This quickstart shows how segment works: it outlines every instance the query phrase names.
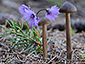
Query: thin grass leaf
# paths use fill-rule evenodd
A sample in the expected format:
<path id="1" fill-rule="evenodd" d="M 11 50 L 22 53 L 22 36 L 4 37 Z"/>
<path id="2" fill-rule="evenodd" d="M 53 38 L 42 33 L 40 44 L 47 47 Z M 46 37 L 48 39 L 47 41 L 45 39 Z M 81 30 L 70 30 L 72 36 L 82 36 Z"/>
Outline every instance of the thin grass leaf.
<path id="1" fill-rule="evenodd" d="M 16 38 L 12 43 L 11 47 L 15 47 L 17 45 L 16 40 L 17 42 Z M 16 45 L 15 46 L 15 44 L 16 44 Z"/>
<path id="2" fill-rule="evenodd" d="M 41 36 L 40 31 L 38 28 L 39 36 L 40 39 L 40 34 Z"/>
<path id="3" fill-rule="evenodd" d="M 24 37 L 24 35 L 16 32 L 11 31 L 11 33 L 13 33 L 17 35 L 18 36 Z"/>
<path id="4" fill-rule="evenodd" d="M 80 56 L 85 57 L 85 54 L 79 53 Z"/>
<path id="5" fill-rule="evenodd" d="M 22 45 L 29 43 L 25 41 L 26 42 L 19 42 L 19 44 L 24 44 Z"/>
<path id="6" fill-rule="evenodd" d="M 37 45 L 36 44 L 32 52 L 35 51 L 39 50 L 37 51 L 41 53 L 41 46 Z M 36 48 L 37 48 L 37 49 L 36 50 Z"/>
<path id="7" fill-rule="evenodd" d="M 20 37 L 16 37 L 16 40 L 15 38 L 13 42 L 14 45 L 11 45 L 15 47 L 16 45 L 17 47 L 21 44 L 21 45 L 26 44 L 23 42 L 22 41 L 24 40 L 24 38 L 17 40 L 17 38 L 18 38 Z M 22 44 L 20 43 L 22 42 Z M 14 44 L 14 43 L 15 43 L 16 44 Z"/>
<path id="8" fill-rule="evenodd" d="M 6 29 L 3 31 L 8 32 L 11 34 L 13 34 L 11 32 L 13 31 L 9 29 Z"/>
<path id="9" fill-rule="evenodd" d="M 31 32 L 30 38 L 31 36 L 31 38 L 35 36 L 34 35 L 32 31 Z"/>
<path id="10" fill-rule="evenodd" d="M 31 30 L 29 30 L 28 36 L 31 36 Z"/>
<path id="11" fill-rule="evenodd" d="M 37 41 L 41 43 L 43 42 L 39 39 L 41 38 L 38 38 Z"/>
<path id="12" fill-rule="evenodd" d="M 18 49 L 24 45 L 22 44 L 18 46 L 14 49 Z"/>
<path id="13" fill-rule="evenodd" d="M 51 39 L 52 38 L 48 38 L 50 39 L 46 42 L 49 43 Z"/>
<path id="14" fill-rule="evenodd" d="M 1 37 L 5 37 L 5 38 L 11 35 L 14 35 L 9 33 L 3 33 L 5 34 L 0 34 Z"/>
<path id="15" fill-rule="evenodd" d="M 27 50 L 29 48 L 29 44 L 27 44 L 27 47 L 23 50 Z"/>
<path id="16" fill-rule="evenodd" d="M 12 19 L 11 21 L 10 19 L 11 25 L 13 25 L 14 28 L 14 24 Z"/>
<path id="17" fill-rule="evenodd" d="M 41 43 L 40 38 L 39 39 L 40 35 L 38 38 L 37 32 L 36 34 L 36 29 L 33 27 L 32 26 L 33 30 L 32 29 L 34 36 L 36 40 L 37 41 Z"/>
<path id="18" fill-rule="evenodd" d="M 9 29 L 5 27 L 6 26 L 0 25 L 0 27 L 4 28 L 5 29 Z"/>
<path id="19" fill-rule="evenodd" d="M 14 28 L 14 24 L 12 20 L 10 20 L 10 22 L 6 20 L 6 21 L 10 26 L 13 30 Z"/>
<path id="20" fill-rule="evenodd" d="M 17 39 L 19 37 L 12 37 L 11 39 L 7 44 L 7 45 L 11 43 L 9 42 L 13 42 L 12 41 Z"/>
<path id="21" fill-rule="evenodd" d="M 0 27 L 4 28 L 5 30 L 4 31 L 12 33 L 10 32 L 14 32 L 13 31 L 9 29 L 4 26 L 0 25 Z"/>
<path id="22" fill-rule="evenodd" d="M 34 43 L 31 47 L 26 50 L 26 51 L 30 53 L 31 52 L 32 52 L 34 45 Z"/>
<path id="23" fill-rule="evenodd" d="M 36 49 L 38 54 L 39 51 L 41 54 L 41 46 Z"/>
<path id="24" fill-rule="evenodd" d="M 23 35 L 24 33 L 20 27 L 18 26 L 16 26 L 20 31 Z"/>
<path id="25" fill-rule="evenodd" d="M 18 43 L 16 43 L 16 39 L 11 46 L 14 47 L 18 45 Z"/>
<path id="26" fill-rule="evenodd" d="M 23 20 L 21 18 L 21 30 L 23 27 Z"/>
<path id="27" fill-rule="evenodd" d="M 11 59 L 9 59 L 11 60 L 7 62 L 9 63 L 15 59 L 13 58 Z"/>
<path id="28" fill-rule="evenodd" d="M 38 46 L 38 50 L 41 50 L 41 46 L 37 45 Z"/>
<path id="29" fill-rule="evenodd" d="M 12 24 L 7 20 L 5 21 L 11 26 L 9 27 L 14 28 Z"/>
<path id="30" fill-rule="evenodd" d="M 38 38 L 39 38 L 35 28 L 33 26 L 32 29 L 34 36 L 37 42 Z"/>
<path id="31" fill-rule="evenodd" d="M 12 19 L 14 23 L 14 28 L 17 33 L 17 27 L 16 29 L 17 23 L 12 17 Z"/>
<path id="32" fill-rule="evenodd" d="M 25 34 L 28 34 L 29 30 L 29 26 L 28 23 L 24 22 L 26 26 L 26 30 Z"/>
<path id="33" fill-rule="evenodd" d="M 32 26 L 32 31 L 35 38 L 36 40 L 36 36 L 37 36 L 35 28 Z"/>
<path id="34" fill-rule="evenodd" d="M 34 45 L 30 45 L 32 46 L 25 48 L 27 49 L 23 50 L 29 53 L 30 51 L 34 46 Z"/>
<path id="35" fill-rule="evenodd" d="M 17 40 L 17 42 L 25 41 L 23 40 L 26 38 L 21 39 Z"/>
<path id="36" fill-rule="evenodd" d="M 21 29 L 21 25 L 19 21 L 17 20 L 18 25 Z"/>

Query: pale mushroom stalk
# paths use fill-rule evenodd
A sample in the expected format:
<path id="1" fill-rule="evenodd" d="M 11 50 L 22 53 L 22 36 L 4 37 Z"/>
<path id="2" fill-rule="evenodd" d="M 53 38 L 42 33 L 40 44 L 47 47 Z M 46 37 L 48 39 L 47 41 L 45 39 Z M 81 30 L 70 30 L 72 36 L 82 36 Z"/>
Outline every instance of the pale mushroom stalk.
<path id="1" fill-rule="evenodd" d="M 43 48 L 43 59 L 46 60 L 47 58 L 47 29 L 46 25 L 52 24 L 51 23 L 48 19 L 44 17 L 45 18 L 42 18 L 38 24 L 38 26 L 42 26 L 43 27 L 42 32 L 42 36 Z"/>
<path id="2" fill-rule="evenodd" d="M 43 58 L 46 59 L 47 57 L 47 28 L 45 24 L 42 25 L 43 29 L 42 36 L 43 48 Z"/>
<path id="3" fill-rule="evenodd" d="M 71 60 L 72 58 L 72 53 L 71 40 L 71 31 L 70 18 L 70 13 L 73 13 L 77 11 L 76 7 L 72 4 L 69 2 L 67 1 L 61 6 L 59 11 L 62 13 L 66 13 L 66 40 L 67 44 L 66 42 L 67 48 L 67 59 Z"/>
<path id="4" fill-rule="evenodd" d="M 66 33 L 67 45 L 67 58 L 70 59 L 71 59 L 72 55 L 71 42 L 71 31 L 70 18 L 70 13 L 66 13 Z"/>

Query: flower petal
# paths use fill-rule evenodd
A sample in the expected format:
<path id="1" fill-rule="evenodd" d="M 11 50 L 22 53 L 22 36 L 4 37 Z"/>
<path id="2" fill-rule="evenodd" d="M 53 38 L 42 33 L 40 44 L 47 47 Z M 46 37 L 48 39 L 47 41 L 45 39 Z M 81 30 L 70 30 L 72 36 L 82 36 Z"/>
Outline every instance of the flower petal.
<path id="1" fill-rule="evenodd" d="M 55 5 L 51 7 L 50 11 L 53 13 L 59 15 L 57 14 L 61 14 L 59 12 L 59 8 L 55 6 L 58 6 L 56 5 Z"/>
<path id="2" fill-rule="evenodd" d="M 23 5 L 19 7 L 19 11 L 22 15 L 27 11 L 25 10 L 30 10 L 30 7 L 25 6 L 27 5 L 21 4 Z"/>
<path id="3" fill-rule="evenodd" d="M 59 8 L 57 7 L 57 5 L 52 6 L 51 8 L 47 8 L 47 11 L 46 11 L 47 13 L 45 14 L 45 17 L 47 17 L 49 20 L 52 21 L 52 20 L 55 21 L 55 18 L 58 17 L 58 14 L 61 14 L 59 13 Z M 49 12 L 50 12 L 50 13 Z M 49 13 L 49 14 L 48 14 Z"/>
<path id="4" fill-rule="evenodd" d="M 52 23 L 52 20 L 55 21 L 55 16 L 51 13 L 52 14 L 47 14 L 46 12 L 45 17 L 48 18 Z"/>
<path id="5" fill-rule="evenodd" d="M 32 13 L 24 13 L 23 18 L 27 20 L 26 21 L 30 18 L 31 14 Z"/>
<path id="6" fill-rule="evenodd" d="M 38 26 L 38 20 L 37 22 L 36 18 L 31 18 L 28 20 L 29 26 Z"/>

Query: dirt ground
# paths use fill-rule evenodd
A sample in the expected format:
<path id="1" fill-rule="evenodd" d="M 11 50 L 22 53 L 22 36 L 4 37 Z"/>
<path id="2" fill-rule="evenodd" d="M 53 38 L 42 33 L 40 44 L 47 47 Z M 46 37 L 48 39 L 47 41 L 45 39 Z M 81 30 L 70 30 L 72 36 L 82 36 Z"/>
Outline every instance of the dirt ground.
<path id="1" fill-rule="evenodd" d="M 61 31 L 55 30 L 55 32 L 53 32 L 50 30 L 48 31 L 47 32 L 48 36 L 47 40 L 48 38 L 47 53 L 47 59 L 45 60 L 43 60 L 43 54 L 41 53 L 36 53 L 36 51 L 30 52 L 29 53 L 23 50 L 23 46 L 18 49 L 16 49 L 13 47 L 8 46 L 7 43 L 10 39 L 12 37 L 10 36 L 7 38 L 0 38 L 0 63 L 3 64 L 7 63 L 18 64 L 37 64 L 41 63 L 40 64 L 44 63 L 47 64 L 45 63 L 50 64 L 58 64 L 56 63 L 60 64 L 58 63 L 63 64 L 61 63 L 65 64 L 67 62 L 69 64 L 70 60 L 72 63 L 73 64 L 79 64 L 77 63 L 85 64 L 85 57 L 82 55 L 79 54 L 85 54 L 85 32 L 82 31 L 82 33 L 76 33 L 72 34 L 72 40 L 71 38 L 72 42 L 72 60 L 67 59 L 67 55 L 66 46 L 67 48 L 66 43 L 66 31 Z M 32 50 L 35 46 L 33 45 L 30 50 Z"/>

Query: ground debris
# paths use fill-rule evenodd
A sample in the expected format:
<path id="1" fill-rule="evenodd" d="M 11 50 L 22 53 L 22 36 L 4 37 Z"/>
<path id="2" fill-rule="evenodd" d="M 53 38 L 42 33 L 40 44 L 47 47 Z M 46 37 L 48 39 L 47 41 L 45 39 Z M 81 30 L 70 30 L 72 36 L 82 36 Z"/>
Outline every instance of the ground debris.
<path id="1" fill-rule="evenodd" d="M 4 37 L 1 41 L 0 39 L 0 63 L 3 64 L 8 63 L 12 63 L 16 64 L 18 63 L 27 64 L 27 63 L 31 64 L 34 63 L 32 64 L 45 63 L 50 64 L 50 63 L 54 64 L 61 63 L 59 64 L 63 63 L 65 64 L 66 62 L 68 63 L 72 62 L 73 64 L 76 63 L 80 63 L 78 62 L 83 63 L 85 63 L 85 56 L 78 55 L 81 54 L 85 54 L 85 45 L 84 41 L 85 42 L 84 38 L 85 38 L 84 32 L 78 33 L 76 33 L 72 34 L 72 60 L 68 60 L 66 56 L 67 55 L 66 46 L 66 36 L 65 31 L 60 31 L 56 30 L 55 32 L 49 31 L 48 32 L 48 38 L 49 36 L 48 41 L 50 38 L 49 44 L 48 42 L 48 46 L 47 50 L 48 48 L 47 54 L 48 52 L 47 60 L 43 60 L 43 55 L 42 53 L 38 53 L 38 54 L 34 51 L 35 52 L 28 53 L 25 51 L 22 50 L 24 49 L 18 50 L 14 49 L 16 48 L 10 47 L 6 44 L 7 39 L 6 41 L 6 38 L 4 41 Z"/>

